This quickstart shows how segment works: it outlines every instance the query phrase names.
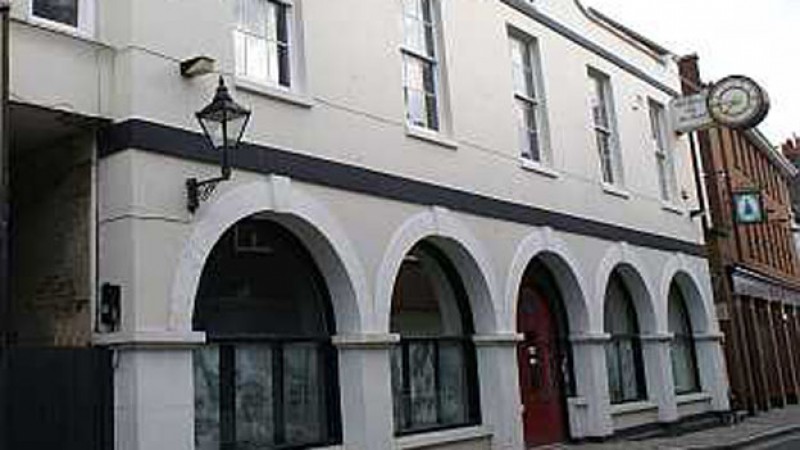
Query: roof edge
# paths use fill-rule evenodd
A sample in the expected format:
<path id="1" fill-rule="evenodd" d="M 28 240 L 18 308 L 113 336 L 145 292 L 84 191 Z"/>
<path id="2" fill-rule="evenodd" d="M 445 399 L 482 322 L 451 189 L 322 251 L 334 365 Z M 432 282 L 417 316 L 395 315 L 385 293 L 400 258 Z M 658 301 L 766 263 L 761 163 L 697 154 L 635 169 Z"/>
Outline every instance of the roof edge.
<path id="1" fill-rule="evenodd" d="M 580 11 L 590 20 L 610 29 L 610 31 L 621 34 L 626 38 L 631 40 L 645 49 L 659 57 L 667 57 L 675 54 L 670 50 L 626 26 L 614 19 L 592 7 L 587 7 L 582 4 L 581 0 L 573 0 Z"/>

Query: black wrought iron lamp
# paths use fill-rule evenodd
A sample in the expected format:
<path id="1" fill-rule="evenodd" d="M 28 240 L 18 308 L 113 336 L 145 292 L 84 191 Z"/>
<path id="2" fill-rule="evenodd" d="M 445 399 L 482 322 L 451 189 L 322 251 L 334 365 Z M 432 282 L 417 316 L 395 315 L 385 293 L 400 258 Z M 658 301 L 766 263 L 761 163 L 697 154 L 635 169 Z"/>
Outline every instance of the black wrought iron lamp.
<path id="1" fill-rule="evenodd" d="M 229 156 L 229 152 L 238 147 L 250 118 L 251 111 L 235 102 L 231 96 L 225 84 L 224 80 L 220 75 L 218 87 L 212 102 L 195 114 L 205 135 L 212 148 L 220 154 L 221 176 L 199 181 L 195 178 L 186 179 L 187 197 L 187 207 L 190 212 L 194 213 L 199 206 L 200 202 L 208 199 L 214 191 L 219 183 L 230 179 L 231 171 Z"/>

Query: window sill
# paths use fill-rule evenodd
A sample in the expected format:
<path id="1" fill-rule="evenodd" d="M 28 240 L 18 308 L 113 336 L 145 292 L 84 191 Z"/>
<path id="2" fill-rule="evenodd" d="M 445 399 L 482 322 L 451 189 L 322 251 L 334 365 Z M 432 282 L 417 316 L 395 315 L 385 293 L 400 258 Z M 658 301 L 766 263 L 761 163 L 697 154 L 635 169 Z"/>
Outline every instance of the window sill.
<path id="1" fill-rule="evenodd" d="M 622 415 L 633 414 L 648 411 L 655 410 L 659 409 L 657 404 L 647 401 L 637 401 L 633 402 L 611 405 L 611 415 Z"/>
<path id="2" fill-rule="evenodd" d="M 544 176 L 552 179 L 556 179 L 560 178 L 560 174 L 552 168 L 546 166 L 541 163 L 525 158 L 520 158 L 520 166 L 524 169 Z"/>
<path id="3" fill-rule="evenodd" d="M 662 210 L 681 216 L 685 215 L 684 214 L 684 210 L 679 206 L 673 203 L 667 202 L 662 201 L 661 208 Z"/>
<path id="4" fill-rule="evenodd" d="M 94 33 L 91 31 L 49 20 L 30 15 L 26 18 L 16 18 L 12 17 L 12 21 L 24 23 L 33 27 L 57 33 L 93 44 L 105 45 L 98 41 L 95 37 Z"/>
<path id="5" fill-rule="evenodd" d="M 688 404 L 697 403 L 709 402 L 713 397 L 708 393 L 702 392 L 697 392 L 695 393 L 676 395 L 676 403 L 679 405 L 684 405 Z"/>
<path id="6" fill-rule="evenodd" d="M 630 192 L 619 186 L 603 182 L 602 187 L 603 192 L 612 196 L 624 199 L 629 199 L 631 196 Z"/>
<path id="7" fill-rule="evenodd" d="M 396 449 L 411 449 L 424 448 L 451 443 L 469 441 L 492 437 L 492 433 L 487 427 L 481 426 L 475 426 L 434 432 L 407 436 L 395 439 Z"/>
<path id="8" fill-rule="evenodd" d="M 444 136 L 438 132 L 433 131 L 418 127 L 409 125 L 406 125 L 406 135 L 410 137 L 431 143 L 453 150 L 458 149 L 458 143 L 455 141 Z"/>
<path id="9" fill-rule="evenodd" d="M 306 95 L 271 86 L 261 83 L 242 78 L 236 78 L 235 83 L 237 88 L 248 92 L 260 95 L 286 103 L 304 108 L 313 108 L 313 103 L 311 98 Z"/>

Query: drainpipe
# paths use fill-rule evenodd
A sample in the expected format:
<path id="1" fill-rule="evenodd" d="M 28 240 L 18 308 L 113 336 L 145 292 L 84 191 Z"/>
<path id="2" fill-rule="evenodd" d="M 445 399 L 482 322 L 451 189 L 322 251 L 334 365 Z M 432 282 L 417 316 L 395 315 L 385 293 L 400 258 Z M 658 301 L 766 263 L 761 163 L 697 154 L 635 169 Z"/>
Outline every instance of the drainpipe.
<path id="1" fill-rule="evenodd" d="M 0 0 L 0 31 L 2 35 L 0 43 L 0 78 L 0 143 L 0 447 L 6 447 L 6 443 L 2 441 L 7 436 L 8 416 L 7 390 L 9 357 L 8 352 L 11 340 L 11 322 L 10 262 L 9 258 L 10 240 L 10 189 L 9 152 L 10 148 L 9 93 L 9 74 L 10 70 L 9 41 L 9 28 L 10 0 Z"/>

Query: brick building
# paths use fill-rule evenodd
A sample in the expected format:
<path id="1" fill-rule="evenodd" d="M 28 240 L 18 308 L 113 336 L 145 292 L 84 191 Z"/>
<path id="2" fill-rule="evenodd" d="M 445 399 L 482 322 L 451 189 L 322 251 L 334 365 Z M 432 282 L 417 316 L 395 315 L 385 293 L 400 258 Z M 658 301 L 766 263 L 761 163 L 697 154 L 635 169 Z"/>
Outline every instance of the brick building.
<path id="1" fill-rule="evenodd" d="M 785 157 L 796 167 L 800 167 L 800 137 L 794 135 L 794 137 L 785 141 L 782 145 L 782 150 Z M 795 218 L 800 217 L 800 179 L 795 176 L 790 185 L 790 194 L 792 201 L 792 207 L 795 217 Z"/>
<path id="2" fill-rule="evenodd" d="M 734 407 L 754 412 L 797 402 L 800 389 L 800 282 L 796 250 L 792 235 L 790 185 L 798 170 L 781 155 L 757 129 L 739 130 L 718 127 L 694 133 L 692 144 L 699 154 L 704 168 L 707 205 L 705 228 L 717 312 L 725 339 L 725 351 L 731 386 L 731 399 Z M 761 190 L 766 220 L 757 224 L 737 224 L 734 220 L 732 193 L 754 189 Z M 684 94 L 694 94 L 705 85 L 700 78 L 696 55 L 682 58 L 680 63 Z"/>

